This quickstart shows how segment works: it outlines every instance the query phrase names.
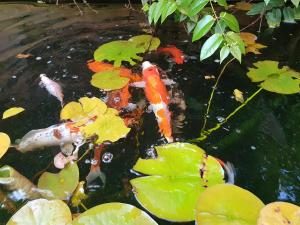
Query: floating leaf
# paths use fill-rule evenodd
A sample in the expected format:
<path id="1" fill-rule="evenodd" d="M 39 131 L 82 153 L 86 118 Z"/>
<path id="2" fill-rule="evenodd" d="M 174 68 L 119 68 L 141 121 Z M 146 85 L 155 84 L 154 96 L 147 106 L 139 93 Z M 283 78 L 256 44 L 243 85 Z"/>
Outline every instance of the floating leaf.
<path id="1" fill-rule="evenodd" d="M 114 61 L 114 66 L 117 67 L 121 66 L 122 61 L 126 61 L 130 63 L 132 65 L 137 64 L 132 60 L 136 60 L 141 61 L 143 57 L 141 57 L 136 54 L 143 53 L 144 53 L 144 48 L 139 47 L 138 48 L 134 42 L 133 42 L 122 40 L 117 40 L 119 41 L 114 41 L 101 45 L 94 53 L 94 59 L 97 61 L 104 61 L 102 60 Z"/>
<path id="2" fill-rule="evenodd" d="M 282 67 L 283 68 L 278 68 L 278 62 L 266 60 L 267 61 L 259 61 L 253 64 L 257 68 L 249 68 L 247 75 L 251 80 L 253 82 L 261 82 L 260 85 L 265 90 L 282 94 L 292 94 L 300 92 L 300 73 L 293 70 L 286 66 Z"/>
<path id="3" fill-rule="evenodd" d="M 156 37 L 154 37 L 150 35 L 139 35 L 137 36 L 132 37 L 127 41 L 130 41 L 136 44 L 136 47 L 145 49 L 144 50 L 144 52 L 150 51 L 154 51 L 155 50 L 159 47 L 160 43 L 160 39 Z"/>
<path id="4" fill-rule="evenodd" d="M 241 90 L 236 89 L 235 88 L 233 93 L 236 101 L 243 103 L 244 102 L 243 93 L 244 92 L 239 91 Z"/>
<path id="5" fill-rule="evenodd" d="M 238 2 L 235 4 L 235 8 L 239 10 L 246 11 L 248 11 L 252 8 L 253 4 L 246 2 Z"/>
<path id="6" fill-rule="evenodd" d="M 63 120 L 76 120 L 81 117 L 83 113 L 82 106 L 80 103 L 76 102 L 70 102 L 64 106 L 60 113 L 60 119 Z"/>
<path id="7" fill-rule="evenodd" d="M 300 223 L 300 207 L 290 203 L 284 202 L 274 202 L 265 206 L 265 207 L 261 209 L 257 225 L 263 225 L 268 224 L 273 225 L 271 224 L 282 225 L 287 225 L 285 224 L 294 225 L 299 225 Z"/>
<path id="8" fill-rule="evenodd" d="M 72 215 L 69 208 L 63 201 L 59 200 L 51 200 L 49 201 L 45 199 L 37 199 L 27 202 L 21 209 L 16 212 L 8 222 L 7 225 L 64 225 L 68 225 L 72 223 Z"/>
<path id="9" fill-rule="evenodd" d="M 66 167 L 56 174 L 47 172 L 43 173 L 39 179 L 38 184 L 38 188 L 41 189 L 41 193 L 45 198 L 50 199 L 55 199 L 68 200 L 76 188 L 78 184 L 79 180 L 79 172 L 78 167 L 76 163 L 69 163 Z"/>
<path id="10" fill-rule="evenodd" d="M 138 172 L 149 175 L 145 177 L 135 178 L 130 181 L 133 187 L 135 196 L 142 206 L 157 217 L 173 221 L 190 221 L 194 220 L 194 208 L 199 195 L 208 186 L 223 182 L 224 172 L 222 168 L 218 162 L 210 157 L 207 157 L 204 151 L 200 148 L 194 145 L 186 143 L 173 143 L 167 145 L 156 147 L 158 157 L 154 159 L 139 159 L 133 169 Z"/>
<path id="11" fill-rule="evenodd" d="M 8 135 L 2 132 L 0 132 L 0 158 L 2 158 L 2 157 L 7 151 L 10 146 L 11 143 L 10 138 Z"/>
<path id="12" fill-rule="evenodd" d="M 219 184 L 208 188 L 201 194 L 198 200 L 196 211 L 196 225 L 215 225 L 219 224 L 234 225 L 255 225 L 260 211 L 264 206 L 263 202 L 250 192 L 237 186 L 229 184 Z"/>
<path id="13" fill-rule="evenodd" d="M 0 184 L 4 186 L 7 190 L 12 191 L 17 191 L 21 193 L 22 193 L 21 199 L 32 199 L 39 198 L 40 194 L 36 191 L 36 186 L 30 181 L 13 168 L 9 166 L 6 165 L 0 168 Z"/>
<path id="14" fill-rule="evenodd" d="M 256 43 L 257 37 L 257 36 L 251 33 L 246 32 L 242 32 L 241 31 L 240 36 L 245 44 L 246 48 L 246 53 L 251 52 L 255 54 L 261 54 L 259 50 L 260 49 L 268 47 L 259 43 Z"/>
<path id="15" fill-rule="evenodd" d="M 23 59 L 28 58 L 34 55 L 30 54 L 28 54 L 20 53 L 15 56 L 15 57 L 19 59 Z"/>
<path id="16" fill-rule="evenodd" d="M 122 77 L 120 76 L 118 71 L 111 70 L 113 71 L 109 71 L 101 72 L 97 73 L 92 76 L 91 84 L 95 87 L 102 89 L 106 91 L 114 90 L 123 88 L 125 86 L 128 84 L 129 80 L 128 78 Z"/>
<path id="17" fill-rule="evenodd" d="M 148 214 L 134 206 L 128 204 L 120 203 L 114 202 L 116 203 L 108 203 L 99 205 L 92 208 L 86 211 L 80 215 L 73 221 L 72 225 L 130 225 L 158 225 Z"/>
<path id="18" fill-rule="evenodd" d="M 9 109 L 4 112 L 3 115 L 2 119 L 5 119 L 16 115 L 24 111 L 25 109 L 21 107 L 13 107 Z"/>

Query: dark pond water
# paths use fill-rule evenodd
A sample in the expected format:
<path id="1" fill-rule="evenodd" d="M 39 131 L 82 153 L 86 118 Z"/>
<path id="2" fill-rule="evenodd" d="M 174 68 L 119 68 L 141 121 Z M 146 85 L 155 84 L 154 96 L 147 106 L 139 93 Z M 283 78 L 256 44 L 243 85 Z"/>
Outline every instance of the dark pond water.
<path id="1" fill-rule="evenodd" d="M 93 58 L 93 52 L 101 44 L 118 39 L 127 39 L 132 36 L 144 33 L 143 29 L 147 29 L 145 16 L 137 12 L 128 10 L 122 5 L 99 5 L 94 7 L 99 11 L 98 15 L 84 7 L 84 16 L 79 16 L 76 8 L 65 6 L 21 4 L 10 4 L 0 3 L 0 112 L 14 106 L 23 106 L 26 110 L 23 114 L 4 120 L 0 120 L 0 130 L 9 134 L 12 140 L 18 139 L 30 130 L 47 127 L 59 121 L 60 106 L 57 101 L 38 86 L 40 74 L 44 73 L 63 84 L 66 103 L 84 96 L 101 96 L 100 91 L 88 84 L 92 73 L 86 66 L 86 61 Z M 266 203 L 279 200 L 300 204 L 300 94 L 285 96 L 263 91 L 221 129 L 199 144 L 210 154 L 233 163 L 237 171 L 236 184 L 253 192 Z M 198 137 L 202 124 L 207 102 L 214 80 L 205 80 L 205 75 L 217 75 L 221 68 L 214 58 L 200 63 L 198 59 L 199 47 L 191 44 L 183 29 L 168 24 L 159 29 L 157 34 L 163 45 L 174 44 L 188 55 L 186 63 L 182 65 L 174 65 L 162 57 L 148 56 L 148 60 L 158 64 L 162 69 L 167 71 L 168 76 L 177 82 L 187 104 L 186 116 L 184 126 L 176 135 L 179 140 L 187 140 Z M 211 127 L 240 104 L 233 99 L 232 93 L 235 88 L 243 91 L 247 98 L 259 88 L 246 77 L 247 67 L 256 61 L 269 59 L 278 61 L 300 72 L 300 27 L 291 23 L 275 30 L 266 29 L 259 36 L 259 42 L 268 46 L 261 55 L 255 56 L 251 54 L 247 55 L 242 64 L 234 63 L 228 67 L 217 90 L 207 127 Z M 128 180 L 135 176 L 130 170 L 139 156 L 145 156 L 147 148 L 163 143 L 157 131 L 155 119 L 151 112 L 143 115 L 143 125 L 138 133 L 118 142 L 105 151 L 115 155 L 110 163 L 102 163 L 102 170 L 107 174 L 107 185 L 103 188 L 90 189 L 88 193 L 89 197 L 84 203 L 89 208 L 100 203 L 120 201 L 139 206 L 132 194 L 128 185 Z M 37 172 L 46 167 L 59 150 L 54 147 L 45 150 L 22 154 L 12 149 L 0 160 L 0 165 L 9 164 L 31 180 Z M 84 180 L 91 166 L 83 161 L 80 164 L 81 180 Z M 11 215 L 0 208 L 0 223 L 5 223 Z M 26 53 L 34 55 L 26 59 L 18 59 L 14 57 L 19 53 Z M 159 224 L 171 224 L 158 219 Z M 245 25 L 250 21 L 241 21 Z"/>

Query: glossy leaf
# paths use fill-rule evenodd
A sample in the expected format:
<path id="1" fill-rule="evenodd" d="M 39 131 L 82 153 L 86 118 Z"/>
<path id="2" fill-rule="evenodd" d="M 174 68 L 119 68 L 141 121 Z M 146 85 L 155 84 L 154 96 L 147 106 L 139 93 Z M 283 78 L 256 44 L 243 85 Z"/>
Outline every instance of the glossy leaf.
<path id="1" fill-rule="evenodd" d="M 221 20 L 223 20 L 230 29 L 236 32 L 239 32 L 239 24 L 235 16 L 233 16 L 233 15 L 226 12 L 221 12 L 220 16 Z"/>
<path id="2" fill-rule="evenodd" d="M 102 60 L 114 61 L 114 65 L 115 67 L 119 67 L 123 61 L 126 61 L 133 65 L 137 63 L 132 60 L 136 60 L 141 61 L 143 57 L 141 57 L 136 54 L 143 53 L 144 53 L 144 48 L 139 47 L 138 48 L 134 42 L 133 42 L 122 40 L 117 40 L 119 41 L 114 41 L 101 45 L 94 53 L 94 59 L 97 61 L 104 61 Z"/>
<path id="3" fill-rule="evenodd" d="M 79 171 L 78 167 L 76 163 L 69 163 L 66 167 L 56 174 L 47 172 L 44 172 L 41 176 L 38 181 L 38 188 L 41 189 L 41 193 L 45 198 L 50 199 L 56 199 L 67 200 L 69 199 L 76 188 L 78 184 L 79 180 Z"/>
<path id="4" fill-rule="evenodd" d="M 278 9 L 274 9 L 266 14 L 266 19 L 269 27 L 271 28 L 275 28 L 280 26 L 282 14 L 281 15 L 281 10 L 277 8 Z"/>
<path id="5" fill-rule="evenodd" d="M 226 41 L 228 46 L 229 46 L 230 52 L 234 57 L 235 58 L 240 62 L 241 62 L 241 55 L 244 54 L 245 54 L 245 48 L 244 43 L 241 38 L 238 34 L 231 31 L 226 33 L 225 38 Z"/>
<path id="6" fill-rule="evenodd" d="M 151 36 L 152 35 L 137 35 L 139 36 L 135 36 L 129 39 L 128 41 L 135 43 L 137 48 L 143 48 L 145 53 L 147 51 L 152 51 L 156 50 L 159 46 L 160 45 L 160 41 L 159 38 Z"/>
<path id="7" fill-rule="evenodd" d="M 5 119 L 16 115 L 24 111 L 25 109 L 21 107 L 13 107 L 11 108 L 6 110 L 3 114 L 2 119 Z"/>
<path id="8" fill-rule="evenodd" d="M 292 0 L 290 1 L 294 4 L 295 8 L 298 8 L 300 0 Z"/>
<path id="9" fill-rule="evenodd" d="M 296 23 L 295 18 L 295 16 L 294 9 L 293 9 L 290 7 L 284 7 L 282 11 L 283 11 L 283 22 L 288 23 Z"/>
<path id="10" fill-rule="evenodd" d="M 72 220 L 72 215 L 69 208 L 64 202 L 60 200 L 55 200 L 37 199 L 28 202 L 20 209 L 16 212 L 8 222 L 7 225 L 67 225 L 71 224 Z"/>
<path id="11" fill-rule="evenodd" d="M 113 203 L 108 203 L 99 205 L 92 208 L 79 215 L 73 222 L 72 225 L 130 225 L 158 225 L 148 214 L 132 205 L 121 203 L 115 202 Z"/>
<path id="12" fill-rule="evenodd" d="M 223 41 L 223 38 L 221 34 L 213 34 L 211 37 L 206 40 L 201 49 L 200 56 L 200 60 L 203 60 L 209 57 L 216 51 Z"/>
<path id="13" fill-rule="evenodd" d="M 150 212 L 160 218 L 173 221 L 190 221 L 194 220 L 194 208 L 198 197 L 203 190 L 208 186 L 223 183 L 224 172 L 217 160 L 210 156 L 206 156 L 205 152 L 200 148 L 194 145 L 186 143 L 174 143 L 156 147 L 157 155 L 156 159 L 138 159 L 133 169 L 138 172 L 149 175 L 145 177 L 135 178 L 130 181 L 134 189 L 133 191 L 140 204 Z"/>
<path id="14" fill-rule="evenodd" d="M 227 1 L 225 0 L 217 0 L 218 5 L 225 7 L 227 7 Z"/>
<path id="15" fill-rule="evenodd" d="M 300 224 L 300 207 L 290 203 L 286 202 L 274 202 L 267 205 L 263 208 L 261 209 L 257 224 L 258 225 L 272 224 L 281 225 L 285 225 L 287 224 L 292 225 L 296 225 Z"/>
<path id="16" fill-rule="evenodd" d="M 206 34 L 207 34 L 209 30 L 210 30 L 214 23 L 214 18 L 210 15 L 205 15 L 196 25 L 194 30 L 193 33 L 192 41 L 194 42 L 194 41 L 198 40 Z"/>
<path id="17" fill-rule="evenodd" d="M 124 87 L 128 84 L 129 80 L 128 78 L 122 77 L 120 76 L 118 71 L 117 71 L 111 70 L 113 71 L 106 71 L 97 73 L 92 76 L 91 84 L 95 87 L 102 89 L 106 91 L 115 90 L 120 89 Z"/>
<path id="18" fill-rule="evenodd" d="M 7 151 L 10 146 L 11 143 L 10 138 L 6 133 L 0 132 L 0 160 L 2 157 Z"/>
<path id="19" fill-rule="evenodd" d="M 196 208 L 196 225 L 215 225 L 219 224 L 234 225 L 255 225 L 260 211 L 264 206 L 263 202 L 258 198 L 250 192 L 237 186 L 229 184 L 219 184 L 208 188 L 201 194 L 198 200 Z"/>
<path id="20" fill-rule="evenodd" d="M 267 61 L 260 61 L 253 64 L 257 68 L 249 68 L 247 75 L 251 80 L 253 82 L 261 82 L 260 85 L 265 90 L 282 94 L 292 94 L 300 92 L 300 74 L 286 66 L 282 67 L 283 68 L 278 68 L 278 62 L 274 61 L 270 61 L 266 60 Z"/>
<path id="21" fill-rule="evenodd" d="M 164 8 L 163 6 L 161 17 L 161 23 L 163 23 L 167 17 L 173 13 L 174 13 L 177 8 L 177 6 L 175 2 L 171 1 L 165 1 Z"/>
<path id="22" fill-rule="evenodd" d="M 251 8 L 247 13 L 247 15 L 255 15 L 262 14 L 266 9 L 266 4 L 263 2 L 258 3 L 254 4 Z"/>
<path id="23" fill-rule="evenodd" d="M 222 63 L 223 62 L 225 58 L 227 58 L 230 52 L 230 50 L 228 46 L 223 46 L 220 51 L 220 63 Z"/>
<path id="24" fill-rule="evenodd" d="M 208 0 L 194 0 L 190 5 L 190 7 L 187 13 L 189 17 L 193 17 L 197 15 L 207 4 L 210 1 Z"/>

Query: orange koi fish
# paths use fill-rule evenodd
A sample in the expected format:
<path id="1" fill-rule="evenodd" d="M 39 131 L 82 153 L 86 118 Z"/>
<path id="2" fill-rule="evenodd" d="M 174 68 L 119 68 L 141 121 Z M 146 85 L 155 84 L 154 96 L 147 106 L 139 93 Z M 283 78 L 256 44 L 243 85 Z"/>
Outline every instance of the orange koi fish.
<path id="1" fill-rule="evenodd" d="M 166 47 L 162 47 L 158 48 L 157 52 L 158 51 L 160 53 L 167 54 L 171 55 L 171 56 L 177 65 L 178 64 L 183 64 L 184 60 L 184 56 L 182 51 L 175 46 L 173 45 L 169 45 Z"/>
<path id="2" fill-rule="evenodd" d="M 145 94 L 147 99 L 150 103 L 152 107 L 156 117 L 160 131 L 167 140 L 169 142 L 173 142 L 170 114 L 168 107 L 169 101 L 169 97 L 168 92 L 165 85 L 161 79 L 157 67 L 146 60 L 142 65 L 143 69 L 143 80 L 145 83 Z"/>
<path id="3" fill-rule="evenodd" d="M 104 173 L 100 170 L 101 154 L 103 150 L 104 146 L 103 144 L 95 147 L 94 152 L 94 156 L 92 160 L 91 161 L 91 166 L 90 171 L 86 178 L 88 186 L 90 184 L 98 177 L 101 179 L 104 184 L 105 184 L 106 178 Z"/>

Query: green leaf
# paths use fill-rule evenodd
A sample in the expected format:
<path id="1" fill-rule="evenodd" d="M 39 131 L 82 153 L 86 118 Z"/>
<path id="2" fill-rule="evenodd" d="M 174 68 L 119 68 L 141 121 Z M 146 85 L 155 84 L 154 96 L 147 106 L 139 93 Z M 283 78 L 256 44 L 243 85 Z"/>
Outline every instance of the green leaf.
<path id="1" fill-rule="evenodd" d="M 300 73 L 293 70 L 286 66 L 280 69 L 278 67 L 278 62 L 274 61 L 270 61 L 266 60 L 267 61 L 261 61 L 254 63 L 255 68 L 249 68 L 247 75 L 251 80 L 253 82 L 261 82 L 260 85 L 265 90 L 282 94 L 292 94 L 300 92 Z"/>
<path id="2" fill-rule="evenodd" d="M 219 184 L 208 188 L 201 194 L 198 200 L 196 208 L 196 224 L 215 225 L 219 224 L 234 225 L 255 225 L 260 211 L 264 206 L 263 202 L 258 198 L 250 192 L 237 186 L 229 184 Z"/>
<path id="3" fill-rule="evenodd" d="M 209 38 L 207 39 L 201 49 L 200 56 L 200 60 L 203 60 L 209 57 L 216 51 L 223 41 L 223 38 L 221 34 L 214 34 Z"/>
<path id="4" fill-rule="evenodd" d="M 119 71 L 111 70 L 107 71 L 105 71 L 97 73 L 96 73 L 92 76 L 92 80 L 90 81 L 93 86 L 104 90 L 107 91 L 120 89 L 127 85 L 129 81 L 129 78 L 119 76 Z"/>
<path id="5" fill-rule="evenodd" d="M 157 49 L 159 47 L 160 43 L 160 39 L 151 35 L 139 35 L 137 36 L 131 37 L 128 41 L 135 43 L 137 48 L 143 48 L 144 50 L 144 52 L 149 51 L 153 51 Z"/>
<path id="6" fill-rule="evenodd" d="M 43 173 L 40 177 L 38 181 L 38 187 L 41 191 L 41 193 L 45 198 L 50 199 L 56 199 L 67 200 L 69 199 L 76 188 L 78 184 L 79 180 L 79 171 L 78 167 L 76 163 L 69 163 L 68 165 L 57 174 L 46 172 Z"/>
<path id="7" fill-rule="evenodd" d="M 271 0 L 264 0 L 264 1 L 267 6 L 268 4 L 270 1 Z"/>
<path id="8" fill-rule="evenodd" d="M 118 40 L 119 41 L 114 41 L 101 45 L 94 53 L 94 57 L 95 61 L 104 61 L 102 60 L 114 61 L 114 66 L 116 67 L 120 67 L 122 62 L 122 61 L 126 61 L 133 65 L 137 62 L 132 61 L 135 60 L 141 61 L 142 57 L 138 56 L 137 54 L 145 52 L 144 48 L 137 47 L 135 43 L 130 41 Z"/>
<path id="9" fill-rule="evenodd" d="M 225 0 L 217 0 L 218 5 L 225 7 L 227 7 L 227 1 Z"/>
<path id="10" fill-rule="evenodd" d="M 230 31 L 226 33 L 225 38 L 226 41 L 228 46 L 229 46 L 230 52 L 234 57 L 235 58 L 240 62 L 241 62 L 241 55 L 244 54 L 245 54 L 245 45 L 239 34 L 235 33 L 231 31 Z"/>
<path id="11" fill-rule="evenodd" d="M 165 0 L 159 0 L 157 4 L 156 3 L 155 8 L 153 12 L 153 20 L 154 24 L 156 24 L 161 16 L 162 15 L 162 11 L 163 5 Z"/>
<path id="12" fill-rule="evenodd" d="M 175 2 L 171 1 L 165 1 L 165 2 L 162 12 L 161 19 L 161 23 L 163 23 L 167 17 L 173 13 L 174 13 L 177 8 L 177 6 Z"/>
<path id="13" fill-rule="evenodd" d="M 20 209 L 16 212 L 8 222 L 7 225 L 39 225 L 43 224 L 46 225 L 68 225 L 72 223 L 72 215 L 69 208 L 63 201 L 59 200 L 51 200 L 49 201 L 45 199 L 37 199 L 28 202 Z"/>
<path id="14" fill-rule="evenodd" d="M 196 25 L 195 30 L 194 28 L 192 40 L 193 42 L 200 39 L 202 37 L 206 34 L 207 34 L 209 30 L 210 30 L 214 23 L 214 18 L 210 15 L 205 15 Z"/>
<path id="15" fill-rule="evenodd" d="M 224 182 L 224 172 L 218 161 L 214 158 L 206 155 L 202 149 L 195 145 L 184 143 L 174 143 L 156 147 L 157 154 L 157 158 L 153 159 L 139 159 L 133 169 L 138 172 L 149 175 L 145 177 L 135 178 L 130 181 L 134 189 L 135 196 L 142 206 L 150 212 L 160 218 L 173 221 L 190 221 L 194 220 L 194 209 L 197 199 L 200 194 L 206 187 Z M 201 177 L 199 171 L 202 171 Z"/>
<path id="16" fill-rule="evenodd" d="M 257 3 L 252 6 L 252 8 L 245 14 L 252 16 L 250 15 L 254 15 L 263 14 L 266 9 L 266 4 L 263 2 L 259 2 L 261 3 Z"/>
<path id="17" fill-rule="evenodd" d="M 223 20 L 230 29 L 236 32 L 239 32 L 239 24 L 235 16 L 233 16 L 233 15 L 226 12 L 221 12 L 220 16 L 221 20 Z"/>
<path id="18" fill-rule="evenodd" d="M 150 5 L 148 13 L 148 20 L 150 25 L 151 25 L 154 19 L 154 11 L 156 7 L 157 3 L 158 2 L 154 2 Z"/>
<path id="19" fill-rule="evenodd" d="M 216 24 L 214 28 L 214 33 L 220 33 L 220 34 L 224 33 L 225 29 L 227 25 L 226 25 L 225 21 L 221 20 L 219 20 Z"/>
<path id="20" fill-rule="evenodd" d="M 295 20 L 295 14 L 294 9 L 293 9 L 290 7 L 284 7 L 283 10 L 283 15 L 284 17 L 283 22 L 288 23 L 296 23 Z"/>
<path id="21" fill-rule="evenodd" d="M 227 58 L 230 52 L 230 50 L 228 46 L 223 46 L 220 51 L 220 63 L 222 63 L 223 62 L 225 58 Z"/>
<path id="22" fill-rule="evenodd" d="M 79 215 L 73 222 L 72 225 L 158 225 L 148 214 L 132 205 L 121 203 L 115 202 L 113 203 L 108 203 L 99 205 L 92 208 Z"/>
<path id="23" fill-rule="evenodd" d="M 193 17 L 199 13 L 206 5 L 209 1 L 210 0 L 194 0 L 190 5 L 189 9 L 188 14 L 189 17 Z"/>
<path id="24" fill-rule="evenodd" d="M 273 9 L 273 10 L 267 13 L 266 15 L 266 19 L 269 27 L 271 28 L 275 28 L 280 26 L 282 14 L 281 15 L 281 10 L 279 9 Z"/>
<path id="25" fill-rule="evenodd" d="M 297 8 L 299 5 L 300 0 L 291 0 L 295 7 Z"/>
<path id="26" fill-rule="evenodd" d="M 191 21 L 188 21 L 186 24 L 188 33 L 190 34 L 195 27 L 196 25 L 197 24 Z"/>
<path id="27" fill-rule="evenodd" d="M 296 20 L 300 20 L 300 7 L 296 7 L 298 8 L 294 8 L 294 16 Z"/>

